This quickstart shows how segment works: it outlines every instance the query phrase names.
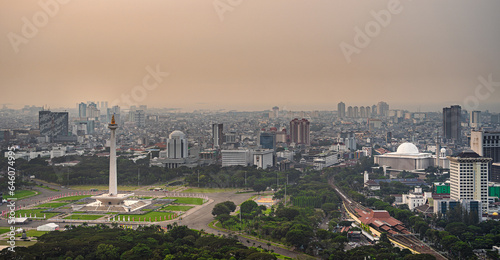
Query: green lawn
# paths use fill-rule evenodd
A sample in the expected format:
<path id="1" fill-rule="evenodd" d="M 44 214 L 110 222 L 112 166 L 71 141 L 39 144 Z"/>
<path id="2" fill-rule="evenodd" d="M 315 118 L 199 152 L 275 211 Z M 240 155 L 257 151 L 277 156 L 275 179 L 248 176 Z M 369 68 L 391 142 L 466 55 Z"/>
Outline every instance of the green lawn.
<path id="1" fill-rule="evenodd" d="M 58 213 L 43 213 L 41 212 L 47 210 L 45 209 L 27 209 L 23 210 L 17 210 L 15 211 L 16 215 L 16 217 L 19 217 L 21 214 L 21 217 L 24 217 L 26 213 L 27 218 L 28 217 L 29 217 L 31 212 L 31 214 L 33 218 L 36 213 L 37 217 L 37 218 L 42 217 L 45 215 L 47 219 L 57 215 Z"/>
<path id="2" fill-rule="evenodd" d="M 46 208 L 57 208 L 68 204 L 69 203 L 61 202 L 57 202 L 55 203 L 45 203 L 37 206 L 37 207 Z"/>
<path id="3" fill-rule="evenodd" d="M 168 217 L 174 215 L 174 213 L 166 212 L 151 212 L 144 214 L 144 215 L 124 215 L 120 214 L 120 219 L 125 216 L 125 220 L 128 220 L 128 217 L 130 216 L 130 218 L 131 222 L 134 217 L 136 222 L 140 217 L 141 221 L 144 221 L 144 217 L 149 223 L 149 218 L 151 218 L 151 222 L 154 222 L 156 217 L 158 222 L 159 221 L 161 216 L 161 220 L 164 221 L 164 217 L 166 216 L 168 221 Z"/>
<path id="4" fill-rule="evenodd" d="M 27 230 L 26 233 L 27 237 L 40 237 L 40 236 L 45 234 L 46 233 L 51 232 L 49 231 L 38 231 L 34 229 L 32 230 Z M 22 235 L 22 233 L 18 233 L 20 234 L 16 234 L 16 237 L 21 237 Z M 16 243 L 17 245 L 17 240 Z"/>
<path id="5" fill-rule="evenodd" d="M 33 196 L 38 194 L 38 192 L 29 190 L 16 190 L 14 196 L 12 196 L 7 193 L 4 196 L 5 199 L 12 198 L 22 199 L 24 198 Z"/>
<path id="6" fill-rule="evenodd" d="M 162 199 L 175 199 L 174 203 L 182 204 L 197 205 L 201 205 L 204 203 L 204 199 L 200 198 L 181 197 L 180 197 L 165 197 Z"/>
<path id="7" fill-rule="evenodd" d="M 104 216 L 105 215 L 92 215 L 80 214 L 82 215 L 77 214 L 73 214 L 64 218 L 65 219 L 83 220 L 95 220 Z"/>
<path id="8" fill-rule="evenodd" d="M 5 233 L 10 232 L 10 228 L 0 228 L 0 234 L 4 234 Z"/>
<path id="9" fill-rule="evenodd" d="M 76 201 L 84 198 L 91 197 L 91 195 L 79 195 L 77 196 L 71 196 L 55 199 L 53 200 L 56 201 Z"/>
<path id="10" fill-rule="evenodd" d="M 182 191 L 182 193 L 211 193 L 228 192 L 233 191 L 235 192 L 242 189 L 232 188 L 189 188 L 187 189 Z"/>
<path id="11" fill-rule="evenodd" d="M 192 206 L 187 206 L 173 205 L 169 205 L 169 206 L 162 208 L 166 210 L 177 211 L 186 211 L 194 207 Z"/>
<path id="12" fill-rule="evenodd" d="M 98 189 L 98 191 L 108 190 L 110 186 L 106 185 L 76 185 L 74 186 L 70 186 L 71 189 L 76 190 L 90 191 L 92 189 Z M 120 185 L 116 188 L 118 188 L 118 191 L 132 191 L 142 186 L 131 185 L 123 186 L 124 185 Z"/>
<path id="13" fill-rule="evenodd" d="M 59 192 L 57 191 L 61 191 L 60 190 L 49 187 L 48 186 L 36 185 L 36 187 L 38 187 L 49 190 Z"/>

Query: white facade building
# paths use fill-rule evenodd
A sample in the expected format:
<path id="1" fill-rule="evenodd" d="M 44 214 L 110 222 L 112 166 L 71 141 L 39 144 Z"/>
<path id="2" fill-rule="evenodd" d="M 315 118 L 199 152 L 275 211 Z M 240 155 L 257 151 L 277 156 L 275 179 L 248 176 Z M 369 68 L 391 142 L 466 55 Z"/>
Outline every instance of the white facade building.
<path id="1" fill-rule="evenodd" d="M 471 152 L 463 152 L 456 157 L 447 157 L 450 161 L 450 196 L 451 200 L 461 201 L 464 200 L 480 201 L 483 213 L 488 213 L 488 172 L 489 162 L 493 159 L 482 157 L 475 152 L 469 151 Z"/>
<path id="2" fill-rule="evenodd" d="M 167 141 L 167 158 L 172 159 L 176 159 L 187 158 L 188 156 L 188 146 L 185 134 L 181 131 L 175 130 L 169 135 L 169 139 Z"/>
<path id="3" fill-rule="evenodd" d="M 273 150 L 271 149 L 264 149 L 262 150 L 256 150 L 253 154 L 253 165 L 257 166 L 257 167 L 262 169 L 266 169 L 273 166 Z"/>
<path id="4" fill-rule="evenodd" d="M 318 170 L 322 170 L 324 168 L 329 167 L 333 165 L 338 164 L 338 154 L 333 152 L 326 152 L 318 155 L 314 157 L 313 161 L 314 169 Z"/>
<path id="5" fill-rule="evenodd" d="M 251 151 L 247 149 L 243 150 L 223 150 L 221 151 L 222 159 L 222 167 L 233 166 L 241 165 L 242 166 L 248 166 L 250 162 L 252 157 L 251 155 Z"/>

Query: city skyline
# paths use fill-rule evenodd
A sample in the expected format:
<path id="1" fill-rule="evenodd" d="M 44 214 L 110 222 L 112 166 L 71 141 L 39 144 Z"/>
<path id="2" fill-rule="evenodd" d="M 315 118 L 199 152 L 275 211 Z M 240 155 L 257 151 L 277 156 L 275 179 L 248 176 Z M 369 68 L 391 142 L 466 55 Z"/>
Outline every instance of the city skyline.
<path id="1" fill-rule="evenodd" d="M 173 107 L 188 111 L 196 109 L 258 110 L 269 109 L 275 105 L 288 110 L 335 110 L 338 102 L 342 101 L 350 105 L 371 105 L 382 100 L 397 108 L 419 111 L 438 111 L 444 106 L 459 105 L 466 109 L 500 112 L 500 91 L 496 91 L 500 81 L 500 53 L 497 48 L 500 38 L 495 27 L 500 22 L 496 12 L 500 7 L 498 1 L 442 1 L 438 3 L 429 1 L 377 1 L 364 4 L 332 1 L 308 3 L 296 0 L 282 2 L 254 1 L 231 5 L 223 13 L 213 1 L 191 2 L 150 0 L 146 2 L 124 1 L 67 1 L 47 1 L 53 5 L 40 5 L 38 1 L 9 1 L 0 4 L 0 46 L 0 85 L 3 93 L 0 102 L 16 109 L 25 104 L 46 105 L 53 107 L 72 107 L 81 100 L 106 100 L 127 106 L 128 101 L 153 107 Z"/>

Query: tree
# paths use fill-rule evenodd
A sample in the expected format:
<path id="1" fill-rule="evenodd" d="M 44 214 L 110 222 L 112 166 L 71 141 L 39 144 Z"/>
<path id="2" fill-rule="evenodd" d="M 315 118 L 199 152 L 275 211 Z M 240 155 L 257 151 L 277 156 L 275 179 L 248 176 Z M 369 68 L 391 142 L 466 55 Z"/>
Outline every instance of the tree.
<path id="1" fill-rule="evenodd" d="M 336 205 L 333 203 L 324 203 L 321 208 L 322 208 L 322 209 L 325 213 L 326 214 L 327 214 L 332 211 L 336 209 Z"/>
<path id="2" fill-rule="evenodd" d="M 217 216 L 224 214 L 229 215 L 229 213 L 232 211 L 223 203 L 219 203 L 215 205 L 212 211 L 212 215 Z"/>
<path id="3" fill-rule="evenodd" d="M 267 187 L 268 186 L 262 183 L 254 183 L 254 185 L 252 185 L 252 189 L 260 194 L 261 191 L 265 191 Z"/>
<path id="4" fill-rule="evenodd" d="M 234 202 L 230 201 L 226 201 L 222 203 L 232 212 L 234 212 L 236 209 L 236 204 L 235 206 Z"/>
<path id="5" fill-rule="evenodd" d="M 241 212 L 244 213 L 250 214 L 253 211 L 258 208 L 258 204 L 254 201 L 252 200 L 248 200 L 244 202 L 243 202 L 240 207 Z"/>
<path id="6" fill-rule="evenodd" d="M 111 259 L 109 260 L 118 259 L 120 258 L 119 252 L 119 249 L 112 245 L 108 244 L 99 244 L 97 248 L 96 254 L 97 258 L 101 259 L 102 260 L 106 260 Z"/>

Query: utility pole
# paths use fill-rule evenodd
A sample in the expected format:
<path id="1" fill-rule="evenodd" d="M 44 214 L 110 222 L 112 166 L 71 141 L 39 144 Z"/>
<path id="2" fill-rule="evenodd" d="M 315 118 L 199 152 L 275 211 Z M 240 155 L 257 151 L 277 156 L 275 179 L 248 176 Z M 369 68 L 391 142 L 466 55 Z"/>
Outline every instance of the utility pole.
<path id="1" fill-rule="evenodd" d="M 140 168 L 138 168 L 138 182 L 137 186 L 139 187 L 140 171 Z"/>
<path id="2" fill-rule="evenodd" d="M 199 181 L 200 183 L 199 174 L 199 169 L 198 172 L 198 189 L 199 187 Z"/>
<path id="3" fill-rule="evenodd" d="M 245 190 L 247 187 L 247 171 L 245 171 Z"/>

